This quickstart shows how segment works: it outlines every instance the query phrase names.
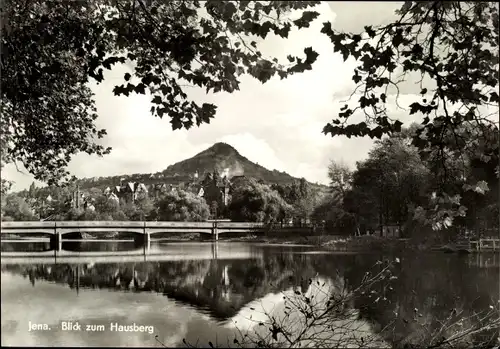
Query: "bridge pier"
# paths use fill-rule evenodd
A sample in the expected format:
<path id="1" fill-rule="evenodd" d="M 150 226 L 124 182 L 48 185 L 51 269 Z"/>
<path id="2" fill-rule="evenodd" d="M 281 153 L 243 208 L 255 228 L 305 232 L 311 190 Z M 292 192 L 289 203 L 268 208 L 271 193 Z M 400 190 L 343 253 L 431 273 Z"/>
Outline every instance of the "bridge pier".
<path id="1" fill-rule="evenodd" d="M 149 252 L 151 248 L 151 234 L 148 232 L 147 231 L 144 235 L 144 248 L 145 252 Z"/>
<path id="2" fill-rule="evenodd" d="M 58 252 L 60 252 L 62 249 L 62 235 L 61 233 L 56 231 L 56 233 L 51 236 L 50 239 L 50 248 Z"/>
<path id="3" fill-rule="evenodd" d="M 146 252 L 150 250 L 151 246 L 151 235 L 149 232 L 145 232 L 144 234 L 139 235 L 138 234 L 134 240 L 136 244 L 142 245 L 144 247 L 144 251 Z"/>
<path id="4" fill-rule="evenodd" d="M 218 233 L 217 222 L 214 222 L 213 225 L 212 229 L 212 233 L 213 241 L 218 241 Z"/>

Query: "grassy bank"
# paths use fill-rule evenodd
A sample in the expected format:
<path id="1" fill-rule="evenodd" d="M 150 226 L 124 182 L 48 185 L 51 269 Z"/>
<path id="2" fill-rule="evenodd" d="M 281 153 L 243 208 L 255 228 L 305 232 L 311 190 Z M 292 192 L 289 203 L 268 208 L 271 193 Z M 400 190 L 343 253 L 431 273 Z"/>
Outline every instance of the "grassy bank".
<path id="1" fill-rule="evenodd" d="M 370 236 L 353 237 L 349 237 L 334 235 L 312 236 L 260 236 L 254 235 L 243 237 L 229 237 L 220 240 L 223 241 L 257 242 L 261 243 L 278 244 L 299 244 L 315 246 L 330 250 L 347 251 L 376 251 L 399 250 L 407 249 L 422 250 L 431 250 L 435 245 L 420 243 L 407 239 L 393 239 Z"/>

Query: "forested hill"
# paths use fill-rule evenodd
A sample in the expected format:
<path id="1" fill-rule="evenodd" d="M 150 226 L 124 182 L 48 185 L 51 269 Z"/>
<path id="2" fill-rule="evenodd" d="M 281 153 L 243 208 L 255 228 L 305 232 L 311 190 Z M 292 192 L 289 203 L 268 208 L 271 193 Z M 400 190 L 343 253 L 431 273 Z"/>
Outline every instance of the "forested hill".
<path id="1" fill-rule="evenodd" d="M 238 176 L 242 175 L 264 181 L 269 184 L 274 184 L 288 185 L 299 179 L 284 172 L 274 170 L 271 171 L 260 165 L 255 163 L 238 153 L 238 151 L 230 145 L 225 143 L 215 143 L 214 145 L 190 158 L 176 163 L 167 167 L 164 171 L 152 174 L 148 173 L 140 174 L 125 174 L 116 176 L 104 177 L 97 177 L 80 179 L 79 183 L 82 188 L 104 188 L 108 186 L 119 185 L 121 179 L 125 182 L 139 182 L 147 184 L 156 183 L 176 184 L 190 182 L 195 180 L 195 173 L 201 180 L 209 172 L 216 170 L 219 174 L 228 173 L 229 177 Z M 319 185 L 311 184 L 315 187 L 324 187 L 323 185 Z"/>

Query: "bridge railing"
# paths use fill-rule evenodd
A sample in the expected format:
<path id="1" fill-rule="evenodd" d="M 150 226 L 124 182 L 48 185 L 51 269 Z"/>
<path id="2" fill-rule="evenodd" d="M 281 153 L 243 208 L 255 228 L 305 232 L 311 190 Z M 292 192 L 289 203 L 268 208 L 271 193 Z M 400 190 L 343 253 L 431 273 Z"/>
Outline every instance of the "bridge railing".
<path id="1" fill-rule="evenodd" d="M 248 228 L 261 228 L 265 226 L 265 224 L 263 223 L 255 222 L 213 222 L 216 223 L 218 228 L 230 229 L 233 228 L 241 229 Z"/>
<path id="2" fill-rule="evenodd" d="M 6 222 L 1 222 L 1 226 L 2 230 L 6 229 L 27 228 L 55 228 L 57 222 L 53 221 L 8 221 Z"/>
<path id="3" fill-rule="evenodd" d="M 141 221 L 57 221 L 54 222 L 56 227 L 61 228 L 86 227 L 84 228 L 101 228 L 99 227 L 108 228 L 143 228 L 145 223 Z"/>
<path id="4" fill-rule="evenodd" d="M 213 223 L 211 222 L 187 222 L 165 221 L 145 221 L 147 222 L 142 222 L 144 223 L 146 228 L 204 228 L 209 229 L 213 227 Z"/>
<path id="5" fill-rule="evenodd" d="M 17 229 L 24 229 L 32 231 L 38 229 L 44 230 L 62 228 L 75 228 L 81 230 L 87 228 L 94 230 L 100 228 L 104 228 L 108 229 L 117 228 L 123 229 L 130 228 L 138 229 L 139 228 L 162 229 L 160 228 L 190 229 L 194 228 L 199 229 L 211 229 L 215 228 L 227 230 L 238 229 L 238 230 L 245 229 L 251 230 L 254 229 L 263 229 L 267 230 L 278 229 L 311 228 L 313 225 L 306 225 L 297 226 L 292 224 L 272 223 L 244 222 L 211 221 L 195 222 L 160 221 L 11 221 L 7 222 L 1 222 L 1 232 L 8 233 Z"/>

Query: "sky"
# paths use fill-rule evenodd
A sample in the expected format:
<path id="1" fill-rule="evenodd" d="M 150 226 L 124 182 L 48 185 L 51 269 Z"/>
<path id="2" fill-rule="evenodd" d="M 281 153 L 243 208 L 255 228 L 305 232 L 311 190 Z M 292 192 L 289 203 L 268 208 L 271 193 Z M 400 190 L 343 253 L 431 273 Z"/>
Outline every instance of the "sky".
<path id="1" fill-rule="evenodd" d="M 302 55 L 304 47 L 311 46 L 320 54 L 312 70 L 283 80 L 277 78 L 263 84 L 251 77 L 243 77 L 239 91 L 232 93 L 205 94 L 204 90 L 187 90 L 189 96 L 197 101 L 215 103 L 218 107 L 217 115 L 212 122 L 193 129 L 172 131 L 168 118 L 160 119 L 150 115 L 150 95 L 113 96 L 112 90 L 114 85 L 122 82 L 122 77 L 129 69 L 125 64 L 106 72 L 104 83 L 91 85 L 95 98 L 98 115 L 97 126 L 106 129 L 108 133 L 103 143 L 113 148 L 111 154 L 101 157 L 79 154 L 70 162 L 69 171 L 78 177 L 96 177 L 161 171 L 172 164 L 190 157 L 218 142 L 225 142 L 236 148 L 243 156 L 269 169 L 284 171 L 295 177 L 303 177 L 312 182 L 328 184 L 327 169 L 330 160 L 343 162 L 354 168 L 356 161 L 365 159 L 373 141 L 368 138 L 331 137 L 322 133 L 323 126 L 334 118 L 339 108 L 353 90 L 354 84 L 351 80 L 355 63 L 351 58 L 346 63 L 338 54 L 333 52 L 333 47 L 326 35 L 320 33 L 323 22 L 330 21 L 335 29 L 353 32 L 361 32 L 366 24 L 382 24 L 394 18 L 394 11 L 401 4 L 393 2 L 324 2 L 315 9 L 321 16 L 307 29 L 293 31 L 287 40 L 276 37 L 268 37 L 259 47 L 265 56 L 274 56 L 284 58 L 289 54 Z M 13 191 L 28 188 L 34 178 L 25 172 L 20 174 L 11 164 L 3 170 L 2 177 L 14 181 Z M 419 87 L 412 83 L 404 83 L 401 87 L 400 101 L 411 100 L 412 95 L 419 92 Z M 404 120 L 408 112 L 398 109 L 394 103 L 388 107 L 398 117 Z"/>

